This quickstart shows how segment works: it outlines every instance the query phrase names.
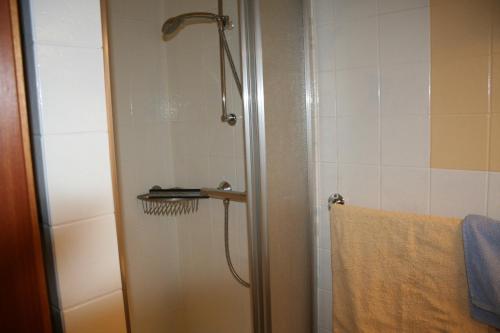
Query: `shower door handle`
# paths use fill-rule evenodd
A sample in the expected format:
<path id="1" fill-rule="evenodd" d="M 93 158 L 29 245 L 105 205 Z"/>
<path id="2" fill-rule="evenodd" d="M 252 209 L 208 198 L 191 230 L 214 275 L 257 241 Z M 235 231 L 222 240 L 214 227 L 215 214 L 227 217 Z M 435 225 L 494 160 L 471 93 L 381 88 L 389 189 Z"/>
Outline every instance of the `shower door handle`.
<path id="1" fill-rule="evenodd" d="M 213 188 L 202 188 L 201 191 L 202 194 L 210 197 L 211 198 L 217 199 L 234 201 L 239 202 L 246 202 L 246 192 L 242 192 L 230 190 L 224 190 Z"/>

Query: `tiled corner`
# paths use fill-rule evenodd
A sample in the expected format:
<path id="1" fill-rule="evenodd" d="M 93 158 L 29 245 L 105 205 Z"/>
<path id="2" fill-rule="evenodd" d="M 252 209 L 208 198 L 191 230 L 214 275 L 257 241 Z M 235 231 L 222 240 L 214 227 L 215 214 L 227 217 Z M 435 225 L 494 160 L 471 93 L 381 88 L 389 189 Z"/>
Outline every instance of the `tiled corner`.
<path id="1" fill-rule="evenodd" d="M 382 167 L 381 172 L 381 208 L 385 210 L 396 211 L 409 212 L 421 214 L 429 214 L 430 182 L 430 168 L 412 168 L 390 167 Z"/>
<path id="2" fill-rule="evenodd" d="M 117 240 L 114 215 L 108 215 L 88 220 L 84 220 L 52 228 L 53 248 L 55 259 L 56 274 L 59 286 L 60 308 L 65 309 L 72 307 L 121 288 L 121 280 Z"/>
<path id="3" fill-rule="evenodd" d="M 449 170 L 443 169 L 431 169 L 431 214 L 441 216 L 462 218 L 469 214 L 477 214 L 486 215 L 487 176 L 487 172 L 477 171 Z"/>
<path id="4" fill-rule="evenodd" d="M 50 205 L 51 219 L 50 224 L 55 225 L 66 222 L 79 220 L 112 213 L 114 209 L 112 185 L 110 171 L 110 159 L 107 133 L 81 133 L 83 134 L 59 135 L 48 135 L 42 138 L 45 152 L 45 162 L 48 200 Z"/>
<path id="5" fill-rule="evenodd" d="M 38 111 L 41 120 L 40 129 L 42 134 L 54 134 L 97 131 L 107 131 L 107 120 L 105 96 L 103 60 L 102 50 L 98 49 L 76 48 L 61 46 L 41 45 L 35 47 L 35 55 L 37 59 L 38 81 Z"/>
<path id="6" fill-rule="evenodd" d="M 125 314 L 123 303 L 123 296 L 120 290 L 115 292 L 93 300 L 74 308 L 63 311 L 64 319 L 64 331 L 68 333 L 87 333 L 91 332 L 98 333 L 127 333 Z"/>
<path id="7" fill-rule="evenodd" d="M 55 43 L 61 45 L 70 45 L 99 48 L 102 46 L 102 42 L 100 0 L 94 0 L 82 1 L 78 0 L 41 0 L 37 1 L 30 1 L 34 41 L 40 43 Z"/>
<path id="8" fill-rule="evenodd" d="M 489 174 L 488 195 L 488 216 L 492 217 L 492 218 L 500 220 L 500 173 L 496 172 L 492 172 Z"/>

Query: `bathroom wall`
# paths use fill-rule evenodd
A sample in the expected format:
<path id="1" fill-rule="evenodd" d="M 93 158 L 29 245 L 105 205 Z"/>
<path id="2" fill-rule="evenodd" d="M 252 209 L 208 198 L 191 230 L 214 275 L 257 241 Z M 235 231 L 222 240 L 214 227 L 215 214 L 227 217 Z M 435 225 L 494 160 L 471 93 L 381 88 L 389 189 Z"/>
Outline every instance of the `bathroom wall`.
<path id="1" fill-rule="evenodd" d="M 161 35 L 161 26 L 167 18 L 187 12 L 200 11 L 217 12 L 217 1 L 133 0 L 125 1 L 109 0 L 112 78 L 115 121 L 127 265 L 129 303 L 132 329 L 141 332 L 251 332 L 250 291 L 234 282 L 227 267 L 224 251 L 223 207 L 221 201 L 202 199 L 197 213 L 173 218 L 144 216 L 136 198 L 137 194 L 143 193 L 155 184 L 165 187 L 177 186 L 186 188 L 217 187 L 221 180 L 229 181 L 235 190 L 244 190 L 243 125 L 241 100 L 227 64 L 228 112 L 238 114 L 238 124 L 232 127 L 220 122 L 221 110 L 219 67 L 219 47 L 217 29 L 214 24 L 196 24 L 184 27 L 174 38 L 164 42 Z M 229 214 L 231 254 L 236 270 L 248 280 L 248 265 L 245 205 L 231 202 Z M 235 27 L 226 33 L 238 69 L 240 65 L 238 14 L 238 1 L 225 1 L 225 14 L 230 15 Z"/>
<path id="2" fill-rule="evenodd" d="M 495 0 L 464 1 L 459 3 L 446 1 L 431 1 L 431 20 L 432 74 L 431 78 L 432 94 L 431 103 L 432 113 L 432 135 L 431 164 L 433 168 L 500 172 L 500 107 L 499 102 L 500 86 L 500 2 Z"/>
<path id="3" fill-rule="evenodd" d="M 104 74 L 100 5 L 99 1 L 63 1 L 21 1 L 24 30 L 24 41 L 29 88 L 31 125 L 33 139 L 38 195 L 44 234 L 55 330 L 71 333 L 90 332 L 126 332 L 125 316 L 119 262 L 110 160 Z"/>
<path id="4" fill-rule="evenodd" d="M 183 332 L 183 317 L 184 305 L 181 291 L 178 230 L 178 225 L 174 217 L 162 217 L 145 215 L 136 197 L 156 184 L 166 188 L 175 186 L 172 140 L 171 116 L 166 95 L 166 81 L 167 73 L 164 51 L 164 44 L 161 38 L 160 29 L 164 6 L 162 0 L 132 1 L 109 0 L 109 20 L 111 72 L 119 183 L 120 189 L 121 217 L 124 240 L 124 253 L 126 260 L 127 292 L 132 332 Z"/>
<path id="5" fill-rule="evenodd" d="M 495 101 L 495 74 L 492 84 L 488 84 L 488 73 L 495 73 L 495 47 L 487 48 L 485 56 L 490 67 L 480 61 L 469 61 L 470 65 L 460 66 L 459 75 L 448 68 L 460 63 L 456 49 L 475 48 L 482 41 L 491 37 L 484 26 L 500 20 L 492 6 L 499 1 L 446 1 L 408 0 L 403 1 L 385 0 L 328 1 L 314 0 L 312 4 L 317 102 L 315 115 L 317 188 L 317 264 L 318 326 L 321 333 L 331 332 L 332 325 L 329 215 L 326 202 L 330 194 L 338 192 L 345 197 L 347 204 L 376 208 L 463 218 L 466 214 L 475 213 L 500 218 L 500 174 L 495 167 L 496 124 Z M 481 121 L 461 121 L 471 114 L 481 114 Z M 447 65 L 436 64 L 436 58 L 441 50 L 445 54 L 443 60 Z M 490 45 L 496 45 L 498 38 L 496 33 L 494 39 L 490 39 Z M 478 124 L 488 121 L 491 128 Z M 477 5 L 490 7 L 478 11 Z M 445 19 L 437 19 L 437 15 L 444 15 Z"/>
<path id="6" fill-rule="evenodd" d="M 219 48 L 217 29 L 214 24 L 199 24 L 187 26 L 165 44 L 165 57 L 168 69 L 167 82 L 167 92 L 168 104 L 173 116 L 171 123 L 175 182 L 178 187 L 217 187 L 222 180 L 230 181 L 235 191 L 245 191 L 242 103 L 226 59 L 226 80 L 228 87 L 228 112 L 238 115 L 238 123 L 232 127 L 220 121 L 221 111 Z M 221 200 L 201 200 L 198 213 L 177 218 L 179 225 L 179 246 L 181 262 L 187 332 L 251 332 L 251 319 L 249 290 L 239 285 L 230 274 L 224 254 L 224 210 Z M 230 249 L 235 268 L 248 281 L 248 248 L 245 204 L 231 202 L 229 210 Z M 217 12 L 217 1 L 165 1 L 164 19 L 187 12 L 200 11 Z M 235 28 L 226 33 L 236 65 L 240 69 L 238 1 L 226 0 L 224 4 L 224 13 L 230 16 Z"/>

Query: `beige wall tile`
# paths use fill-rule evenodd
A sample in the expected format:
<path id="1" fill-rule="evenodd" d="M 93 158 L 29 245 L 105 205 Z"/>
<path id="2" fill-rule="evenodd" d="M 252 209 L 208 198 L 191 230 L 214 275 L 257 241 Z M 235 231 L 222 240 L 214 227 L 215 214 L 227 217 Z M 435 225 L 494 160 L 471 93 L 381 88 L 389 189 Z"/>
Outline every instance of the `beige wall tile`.
<path id="1" fill-rule="evenodd" d="M 497 0 L 492 2 L 494 3 L 493 7 L 493 12 L 492 10 L 493 15 L 492 19 L 493 25 L 493 53 L 499 53 L 500 55 L 500 1 Z"/>
<path id="2" fill-rule="evenodd" d="M 127 331 L 126 326 L 126 322 L 124 314 L 123 298 L 121 290 L 97 299 L 96 299 L 70 310 L 64 311 L 64 320 L 65 332 L 70 333 L 86 333 L 90 332 L 97 333 L 124 333 Z"/>
<path id="3" fill-rule="evenodd" d="M 489 69 L 489 56 L 482 56 L 481 57 L 449 58 L 442 61 L 432 57 L 431 84 L 431 114 L 484 114 L 488 113 L 488 91 Z"/>
<path id="4" fill-rule="evenodd" d="M 488 154 L 487 147 L 489 119 L 488 115 L 445 116 L 439 115 L 433 115 L 431 118 L 431 167 L 445 169 L 476 170 L 487 170 L 488 166 Z"/>
<path id="5" fill-rule="evenodd" d="M 491 38 L 492 2 L 498 0 L 431 0 L 431 38 L 432 56 L 442 59 L 446 59 L 451 55 L 465 57 L 484 55 L 488 55 L 490 51 Z"/>
<path id="6" fill-rule="evenodd" d="M 492 72 L 491 76 L 492 84 L 492 112 L 495 113 L 500 113 L 500 53 L 496 54 L 493 54 L 492 59 Z"/>
<path id="7" fill-rule="evenodd" d="M 491 121 L 490 147 L 490 171 L 495 171 L 500 172 L 500 113 L 496 114 L 493 114 L 490 121 Z"/>

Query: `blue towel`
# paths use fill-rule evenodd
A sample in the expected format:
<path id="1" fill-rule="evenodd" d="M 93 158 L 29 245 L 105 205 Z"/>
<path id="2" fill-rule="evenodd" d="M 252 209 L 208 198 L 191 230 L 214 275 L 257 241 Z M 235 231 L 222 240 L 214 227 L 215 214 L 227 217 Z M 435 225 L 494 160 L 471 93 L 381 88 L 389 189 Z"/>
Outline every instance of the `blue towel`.
<path id="1" fill-rule="evenodd" d="M 496 328 L 500 328 L 500 222 L 486 217 L 475 215 L 470 215 L 465 218 L 463 225 L 463 232 L 465 259 L 469 290 L 469 300 L 471 308 L 471 314 L 473 318 Z"/>

